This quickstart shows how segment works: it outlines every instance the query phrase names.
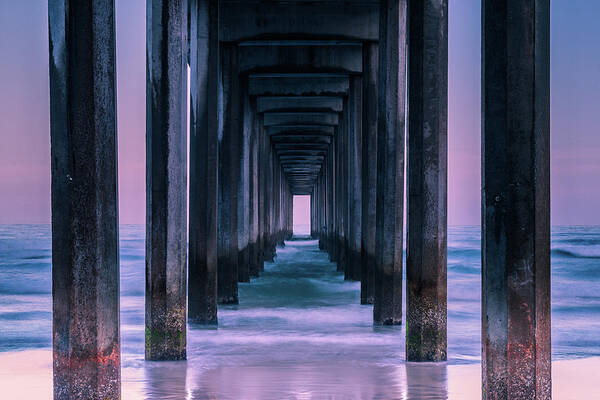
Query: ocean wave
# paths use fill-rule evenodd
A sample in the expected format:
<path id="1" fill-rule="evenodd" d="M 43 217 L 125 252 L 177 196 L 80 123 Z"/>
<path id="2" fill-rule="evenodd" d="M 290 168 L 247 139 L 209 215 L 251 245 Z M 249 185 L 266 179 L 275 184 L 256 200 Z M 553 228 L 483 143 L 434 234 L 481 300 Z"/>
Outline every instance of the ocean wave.
<path id="1" fill-rule="evenodd" d="M 573 250 L 575 249 L 555 248 L 551 250 L 551 255 L 558 257 L 576 258 L 591 259 L 600 259 L 600 249 L 595 246 L 592 248 L 586 248 L 582 247 L 581 249 Z"/>
<path id="2" fill-rule="evenodd" d="M 448 266 L 448 271 L 450 272 L 466 274 L 471 274 L 475 275 L 481 273 L 481 270 L 479 266 L 470 266 L 458 263 L 459 264 L 455 264 L 449 263 Z"/>
<path id="3" fill-rule="evenodd" d="M 36 255 L 34 256 L 29 256 L 21 258 L 24 260 L 35 260 L 50 259 L 51 257 L 51 255 Z"/>
<path id="4" fill-rule="evenodd" d="M 587 246 L 599 246 L 600 244 L 600 238 L 588 238 L 583 237 L 579 238 L 569 238 L 563 239 L 563 238 L 556 240 L 558 242 L 572 245 Z"/>
<path id="5" fill-rule="evenodd" d="M 8 312 L 0 313 L 0 320 L 11 321 L 29 321 L 46 320 L 50 320 L 52 313 L 44 311 L 26 311 L 22 312 Z"/>

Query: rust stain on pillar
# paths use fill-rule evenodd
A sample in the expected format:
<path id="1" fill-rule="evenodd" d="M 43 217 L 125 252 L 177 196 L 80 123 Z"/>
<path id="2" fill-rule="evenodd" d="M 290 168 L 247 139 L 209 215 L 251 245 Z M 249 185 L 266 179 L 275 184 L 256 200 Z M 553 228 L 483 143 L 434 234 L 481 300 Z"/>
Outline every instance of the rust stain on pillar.
<path id="1" fill-rule="evenodd" d="M 52 194 L 52 212 L 53 386 L 54 399 L 119 399 L 121 394 L 119 319 L 119 259 L 118 236 L 116 85 L 115 56 L 115 7 L 113 1 L 84 2 L 65 0 L 48 2 L 49 29 L 50 103 Z"/>
<path id="2" fill-rule="evenodd" d="M 515 2 L 501 2 L 484 0 L 482 12 L 482 122 L 482 352 L 483 400 L 537 399 L 551 399 L 550 222 L 550 0 L 527 0 Z"/>

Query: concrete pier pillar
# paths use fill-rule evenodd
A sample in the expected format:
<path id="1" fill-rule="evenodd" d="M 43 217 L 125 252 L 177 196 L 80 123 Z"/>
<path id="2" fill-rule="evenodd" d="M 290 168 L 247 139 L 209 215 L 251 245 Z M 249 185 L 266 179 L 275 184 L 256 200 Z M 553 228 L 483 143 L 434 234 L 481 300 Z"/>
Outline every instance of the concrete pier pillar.
<path id="1" fill-rule="evenodd" d="M 293 196 L 290 191 L 290 184 L 288 179 L 286 176 L 286 210 L 285 214 L 286 226 L 286 234 L 285 238 L 286 240 L 290 239 L 293 235 Z"/>
<path id="2" fill-rule="evenodd" d="M 219 61 L 218 16 L 219 5 L 217 0 L 190 0 L 190 89 L 191 93 L 190 116 L 190 174 L 189 233 L 188 317 L 191 322 L 207 324 L 217 323 L 217 224 L 218 202 L 218 106 Z"/>
<path id="3" fill-rule="evenodd" d="M 249 276 L 258 278 L 260 269 L 260 262 L 259 221 L 259 141 L 259 121 L 256 114 L 256 109 L 255 100 L 251 98 L 250 103 L 251 108 L 250 113 L 251 118 L 250 149 L 249 178 L 249 241 L 248 245 L 249 263 Z"/>
<path id="4" fill-rule="evenodd" d="M 339 154 L 339 137 L 340 125 L 335 130 L 335 134 L 330 145 L 330 149 L 332 156 L 331 176 L 332 180 L 331 184 L 332 198 L 331 207 L 332 205 L 332 212 L 331 223 L 332 227 L 330 239 L 330 246 L 329 253 L 331 262 L 337 262 L 338 256 L 337 251 L 338 245 L 339 223 Z M 339 264 L 337 269 L 339 272 Z"/>
<path id="5" fill-rule="evenodd" d="M 317 203 L 315 206 L 318 210 L 319 216 L 316 222 L 317 226 L 315 228 L 316 233 L 319 240 L 319 246 L 322 251 L 325 247 L 325 239 L 324 241 L 325 233 L 324 227 L 325 213 L 325 190 L 324 181 L 326 165 L 327 161 L 327 157 L 326 157 L 318 178 L 317 185 L 319 192 L 319 198 Z"/>
<path id="6" fill-rule="evenodd" d="M 115 67 L 115 2 L 101 0 L 86 2 L 64 0 L 49 2 L 50 100 L 52 195 L 52 286 L 53 308 L 53 386 L 54 399 L 120 399 L 119 278 L 117 172 L 116 76 Z"/>
<path id="7" fill-rule="evenodd" d="M 240 160 L 240 88 L 237 64 L 237 53 L 234 45 L 223 45 L 221 49 L 222 103 L 223 122 L 221 138 L 219 144 L 219 178 L 218 235 L 218 259 L 217 290 L 218 302 L 224 304 L 238 304 L 238 203 L 238 191 Z"/>
<path id="8" fill-rule="evenodd" d="M 483 399 L 551 399 L 550 220 L 550 0 L 527 0 L 511 2 L 484 0 L 482 16 L 482 188 L 482 355 Z"/>
<path id="9" fill-rule="evenodd" d="M 273 167 L 272 174 L 273 172 L 272 191 L 273 195 L 272 202 L 272 208 L 273 206 L 272 214 L 271 237 L 272 245 L 274 254 L 276 251 L 276 247 L 278 243 L 279 221 L 280 203 L 281 199 L 280 194 L 280 172 L 278 158 L 274 153 L 273 158 Z"/>
<path id="10" fill-rule="evenodd" d="M 147 164 L 146 259 L 146 360 L 178 360 L 186 358 L 187 226 L 187 134 L 186 130 L 187 122 L 187 0 L 152 0 L 147 2 L 147 81 L 146 142 Z"/>
<path id="11" fill-rule="evenodd" d="M 242 103 L 241 116 L 241 127 L 239 139 L 239 178 L 237 190 L 238 200 L 237 205 L 238 221 L 238 282 L 250 282 L 249 252 L 250 218 L 250 141 L 253 127 L 252 116 L 252 111 L 250 105 L 250 99 L 247 93 L 247 80 L 243 80 L 241 87 L 241 99 Z"/>
<path id="12" fill-rule="evenodd" d="M 274 261 L 275 249 L 273 244 L 272 227 L 274 223 L 273 215 L 274 211 L 273 200 L 274 196 L 273 183 L 274 156 L 271 147 L 270 139 L 264 134 L 264 151 L 265 161 L 264 168 L 265 182 L 264 186 L 265 208 L 264 232 L 263 247 L 264 245 L 263 257 L 264 261 L 270 262 Z"/>
<path id="13" fill-rule="evenodd" d="M 340 187 L 342 179 L 340 170 L 341 160 L 340 154 L 341 152 L 341 135 L 342 128 L 340 124 L 335 131 L 334 142 L 334 155 L 335 159 L 334 168 L 335 213 L 334 218 L 334 231 L 332 243 L 331 260 L 332 261 L 337 263 L 337 270 L 341 272 L 341 266 L 339 263 L 339 250 L 341 230 L 340 226 L 341 214 L 341 192 Z M 344 121 L 342 117 L 340 121 Z"/>
<path id="14" fill-rule="evenodd" d="M 443 0 L 411 1 L 409 9 L 409 128 L 408 142 L 407 267 L 407 278 L 406 357 L 408 361 L 446 361 L 447 343 L 447 135 L 448 59 L 448 0 Z"/>
<path id="15" fill-rule="evenodd" d="M 331 259 L 334 252 L 335 222 L 336 208 L 336 187 L 335 178 L 336 180 L 335 171 L 335 156 L 336 158 L 334 141 L 329 143 L 328 150 L 328 162 L 326 166 L 327 168 L 327 188 L 328 192 L 327 203 L 327 212 L 328 216 L 327 229 L 327 250 Z"/>
<path id="16" fill-rule="evenodd" d="M 273 243 L 272 245 L 275 251 L 277 245 L 279 245 L 281 241 L 281 205 L 282 201 L 281 180 L 281 169 L 278 157 L 274 155 L 273 184 L 273 222 L 272 229 Z"/>
<path id="17" fill-rule="evenodd" d="M 314 229 L 311 224 L 311 229 L 314 230 L 316 236 L 319 240 L 319 246 L 321 250 L 324 248 L 324 223 L 325 201 L 324 174 L 325 166 L 322 166 L 317 181 L 318 197 L 314 205 L 316 209 L 317 216 Z M 324 164 L 327 162 L 325 159 Z M 311 206 L 311 212 L 312 210 L 312 204 Z"/>
<path id="18" fill-rule="evenodd" d="M 363 134 L 362 153 L 363 160 L 362 169 L 362 231 L 361 238 L 362 242 L 361 251 L 361 304 L 373 304 L 373 299 L 375 266 L 376 210 L 377 180 L 377 83 L 378 49 L 377 43 L 364 43 L 363 48 L 363 83 L 362 88 L 363 92 L 362 123 Z"/>
<path id="19" fill-rule="evenodd" d="M 336 250 L 337 254 L 337 270 L 344 272 L 345 280 L 348 276 L 346 271 L 347 253 L 347 236 L 348 198 L 348 179 L 347 181 L 348 166 L 347 162 L 348 156 L 347 140 L 348 112 L 348 98 L 344 99 L 344 110 L 342 119 L 337 133 L 338 137 L 338 195 L 338 233 Z"/>
<path id="20" fill-rule="evenodd" d="M 320 184 L 320 180 L 321 174 L 319 174 L 315 183 L 312 190 L 311 196 L 310 211 L 311 215 L 310 228 L 310 232 L 311 238 L 319 238 L 319 232 L 317 227 L 319 218 L 319 213 L 317 204 L 321 203 L 320 202 L 320 190 L 321 192 Z M 319 243 L 320 246 L 320 240 Z"/>
<path id="21" fill-rule="evenodd" d="M 378 100 L 377 204 L 376 217 L 376 262 L 377 266 L 374 296 L 374 323 L 389 325 L 402 323 L 402 264 L 403 242 L 404 170 L 405 120 L 406 73 L 407 0 L 381 0 L 380 5 Z"/>
<path id="22" fill-rule="evenodd" d="M 353 76 L 350 81 L 350 88 L 348 102 L 349 125 L 348 130 L 348 207 L 347 260 L 348 278 L 357 281 L 361 279 L 361 257 L 362 213 L 362 99 L 362 80 L 360 76 Z"/>
<path id="23" fill-rule="evenodd" d="M 267 205 L 266 188 L 267 164 L 266 157 L 267 153 L 266 146 L 269 139 L 267 138 L 264 130 L 262 114 L 257 114 L 257 125 L 258 129 L 257 133 L 258 149 L 258 256 L 257 254 L 259 271 L 263 271 L 264 269 L 265 254 L 266 248 L 266 221 Z"/>

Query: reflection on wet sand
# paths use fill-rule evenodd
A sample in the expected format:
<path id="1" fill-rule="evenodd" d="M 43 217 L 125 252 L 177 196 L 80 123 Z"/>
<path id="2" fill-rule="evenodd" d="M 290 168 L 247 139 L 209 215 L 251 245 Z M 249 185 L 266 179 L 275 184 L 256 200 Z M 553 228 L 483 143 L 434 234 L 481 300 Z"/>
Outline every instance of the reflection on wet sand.
<path id="1" fill-rule="evenodd" d="M 144 366 L 145 388 L 144 392 L 145 398 L 152 399 L 176 400 L 188 398 L 186 384 L 186 379 L 188 366 L 186 361 L 170 361 L 168 362 L 146 362 Z"/>
<path id="2" fill-rule="evenodd" d="M 326 365 L 294 365 L 236 366 L 224 366 L 207 370 L 194 368 L 193 363 L 163 363 L 161 368 L 151 364 L 145 368 L 144 399 L 238 399 L 253 400 L 276 399 L 412 399 L 448 399 L 447 368 L 446 364 L 402 364 L 394 367 L 384 366 L 336 364 Z M 187 376 L 187 390 L 185 382 Z"/>
<path id="3" fill-rule="evenodd" d="M 421 364 L 415 363 L 405 363 L 407 389 L 405 398 L 410 399 L 448 399 L 447 367 L 445 363 L 425 363 Z"/>
<path id="4" fill-rule="evenodd" d="M 327 365 L 301 364 L 250 366 L 224 366 L 213 368 L 203 367 L 198 359 L 185 362 L 146 363 L 141 359 L 135 359 L 125 356 L 122 374 L 122 399 L 127 400 L 156 399 L 274 400 L 335 399 L 386 399 L 416 400 L 427 399 L 476 400 L 481 399 L 481 365 L 477 363 L 465 365 L 441 364 L 417 364 L 400 362 L 395 366 L 385 366 L 348 363 Z M 52 399 L 52 352 L 48 350 L 26 351 L 0 353 L 0 383 L 2 398 L 14 400 Z M 600 379 L 600 357 L 553 362 L 553 398 L 563 400 L 595 399 L 589 395 L 597 393 Z"/>

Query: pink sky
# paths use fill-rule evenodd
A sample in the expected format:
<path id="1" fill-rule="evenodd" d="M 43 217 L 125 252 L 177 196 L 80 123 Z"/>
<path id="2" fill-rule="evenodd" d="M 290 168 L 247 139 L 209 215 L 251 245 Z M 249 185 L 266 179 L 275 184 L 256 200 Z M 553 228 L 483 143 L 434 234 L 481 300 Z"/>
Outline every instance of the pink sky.
<path id="1" fill-rule="evenodd" d="M 0 223 L 46 223 L 50 221 L 50 172 L 49 149 L 47 6 L 47 0 L 30 0 L 26 2 L 0 2 L 0 115 Z M 596 209 L 600 202 L 600 123 L 597 110 L 600 100 L 600 30 L 600 2 L 576 0 L 567 2 L 552 1 L 552 224 L 600 224 L 600 212 Z M 449 47 L 449 225 L 480 224 L 480 0 L 475 0 L 450 1 Z M 117 0 L 117 45 L 120 223 L 143 223 L 145 210 L 145 140 L 145 0 Z"/>

